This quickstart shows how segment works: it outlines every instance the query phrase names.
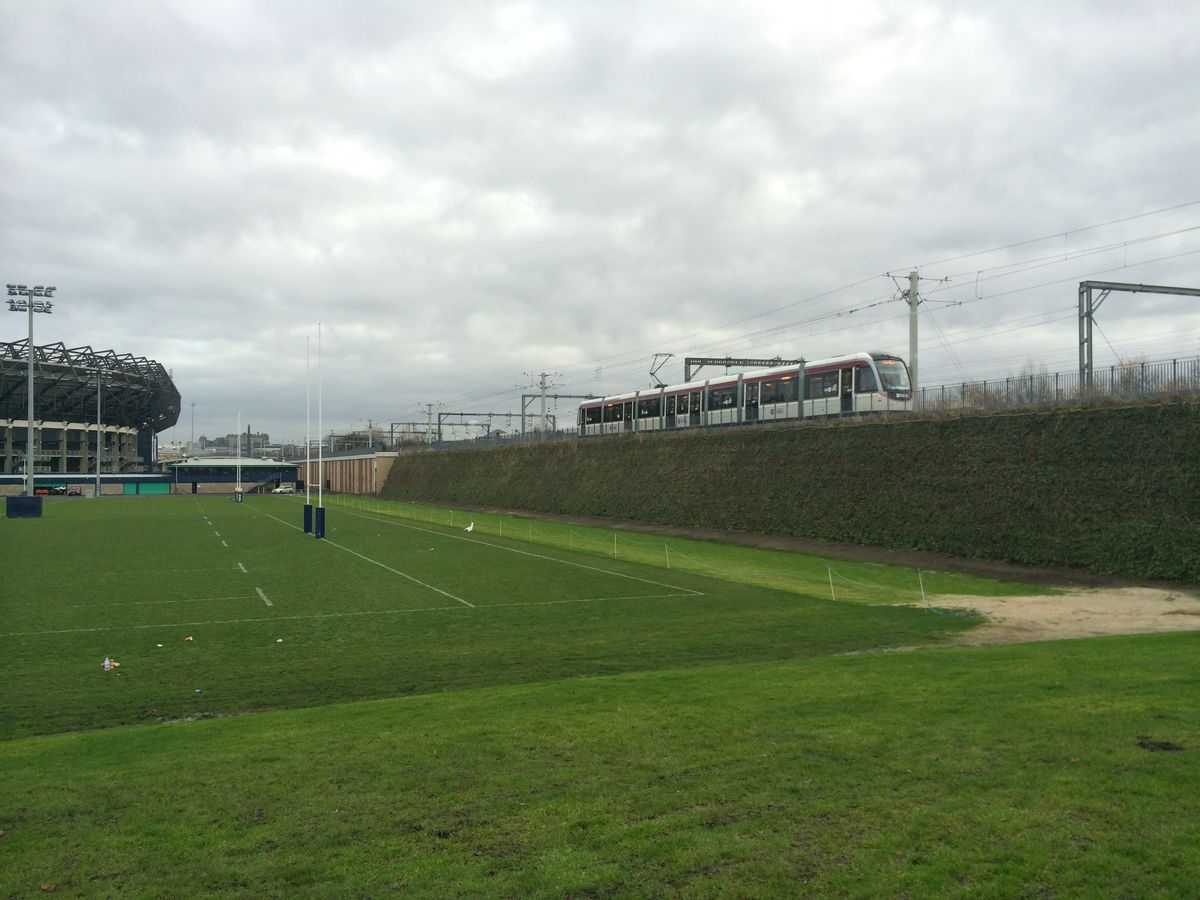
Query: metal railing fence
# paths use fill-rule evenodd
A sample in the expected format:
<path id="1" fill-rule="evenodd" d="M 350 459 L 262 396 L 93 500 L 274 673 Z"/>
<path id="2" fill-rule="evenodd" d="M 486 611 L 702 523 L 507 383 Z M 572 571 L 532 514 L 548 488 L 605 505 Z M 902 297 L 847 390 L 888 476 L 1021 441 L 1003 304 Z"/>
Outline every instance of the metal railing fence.
<path id="1" fill-rule="evenodd" d="M 1081 385 L 1078 371 L 1027 374 L 925 387 L 918 390 L 918 409 L 923 413 L 951 412 L 976 410 L 985 411 L 1034 406 L 1065 406 L 1104 400 L 1147 399 L 1157 397 L 1200 395 L 1200 357 L 1134 362 L 1094 369 L 1091 385 Z M 484 436 L 470 440 L 406 445 L 395 448 L 404 451 L 490 446 L 572 439 L 578 437 L 578 427 L 500 436 Z"/>

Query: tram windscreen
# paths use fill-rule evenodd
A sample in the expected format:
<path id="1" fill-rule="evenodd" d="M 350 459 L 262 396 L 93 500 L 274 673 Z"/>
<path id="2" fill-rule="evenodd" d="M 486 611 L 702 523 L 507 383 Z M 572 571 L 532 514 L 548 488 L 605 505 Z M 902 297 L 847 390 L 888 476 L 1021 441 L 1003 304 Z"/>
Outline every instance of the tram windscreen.
<path id="1" fill-rule="evenodd" d="M 877 359 L 876 363 L 884 389 L 888 391 L 907 391 L 912 390 L 907 366 L 900 359 Z"/>

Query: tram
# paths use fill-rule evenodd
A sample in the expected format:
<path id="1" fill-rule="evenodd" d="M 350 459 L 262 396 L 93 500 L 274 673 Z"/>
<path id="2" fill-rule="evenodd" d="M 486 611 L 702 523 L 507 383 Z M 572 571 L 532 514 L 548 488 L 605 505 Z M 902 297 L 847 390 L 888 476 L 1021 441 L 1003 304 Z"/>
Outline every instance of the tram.
<path id="1" fill-rule="evenodd" d="M 824 417 L 911 411 L 913 407 L 911 383 L 907 366 L 901 358 L 880 352 L 861 352 L 795 365 L 770 368 L 588 400 L 579 405 L 577 422 L 580 436 L 710 427 Z"/>

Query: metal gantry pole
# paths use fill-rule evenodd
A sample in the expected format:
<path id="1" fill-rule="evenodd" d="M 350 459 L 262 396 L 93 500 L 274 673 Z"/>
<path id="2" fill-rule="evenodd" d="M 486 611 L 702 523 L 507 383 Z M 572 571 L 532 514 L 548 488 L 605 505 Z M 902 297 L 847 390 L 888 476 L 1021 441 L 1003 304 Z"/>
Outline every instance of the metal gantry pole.
<path id="1" fill-rule="evenodd" d="M 919 273 L 914 269 L 909 275 L 908 301 L 909 305 L 909 365 L 911 384 L 911 393 L 914 410 L 921 408 L 918 393 L 918 317 L 919 291 Z"/>

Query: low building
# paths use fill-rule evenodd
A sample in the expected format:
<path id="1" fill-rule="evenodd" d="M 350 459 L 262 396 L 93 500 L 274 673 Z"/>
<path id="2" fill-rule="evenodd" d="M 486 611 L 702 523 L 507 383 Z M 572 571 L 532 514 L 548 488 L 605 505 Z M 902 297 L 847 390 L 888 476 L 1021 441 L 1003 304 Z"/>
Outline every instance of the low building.
<path id="1" fill-rule="evenodd" d="M 296 463 L 250 458 L 214 457 L 198 457 L 164 465 L 168 481 L 172 486 L 172 493 L 231 493 L 240 487 L 245 493 L 267 493 L 283 485 L 295 486 L 297 481 L 297 467 Z"/>

